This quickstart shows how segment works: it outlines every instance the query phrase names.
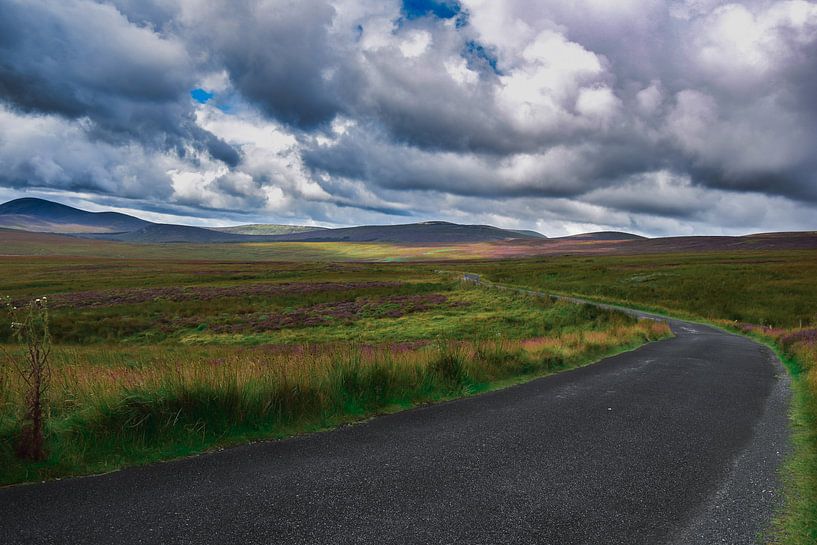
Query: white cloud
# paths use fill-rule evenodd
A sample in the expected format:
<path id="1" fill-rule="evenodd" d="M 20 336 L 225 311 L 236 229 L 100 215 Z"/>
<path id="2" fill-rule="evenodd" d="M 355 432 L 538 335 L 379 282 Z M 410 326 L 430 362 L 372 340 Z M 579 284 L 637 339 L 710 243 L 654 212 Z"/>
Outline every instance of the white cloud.
<path id="1" fill-rule="evenodd" d="M 469 69 L 467 61 L 461 57 L 454 59 L 448 59 L 444 61 L 444 65 L 447 72 L 453 80 L 462 85 L 475 84 L 479 77 L 477 73 Z"/>
<path id="2" fill-rule="evenodd" d="M 281 125 L 264 119 L 256 112 L 248 110 L 241 115 L 228 115 L 211 106 L 203 105 L 197 110 L 197 124 L 240 149 L 242 154 L 242 162 L 237 168 L 238 175 L 244 180 L 243 186 L 257 185 L 258 191 L 240 191 L 248 198 L 255 196 L 258 200 L 255 207 L 280 212 L 295 197 L 313 200 L 331 200 L 331 196 L 306 172 L 300 157 L 297 139 Z M 338 132 L 345 131 L 351 122 L 338 121 L 335 126 Z M 224 176 L 224 172 L 219 170 L 209 175 L 213 176 Z"/>
<path id="3" fill-rule="evenodd" d="M 813 42 L 817 37 L 817 5 L 807 1 L 795 0 L 794 1 L 774 2 L 765 9 L 753 11 L 747 6 L 735 3 L 719 6 L 700 18 L 688 30 L 694 60 L 712 84 L 734 89 L 743 86 L 757 85 L 788 66 L 787 58 L 794 53 L 792 45 Z"/>
<path id="4" fill-rule="evenodd" d="M 151 152 L 134 143 L 117 145 L 96 141 L 89 133 L 95 126 L 87 120 L 70 121 L 55 115 L 28 115 L 15 112 L 0 106 L 0 168 L 7 183 L 17 187 L 46 187 L 70 190 L 93 190 L 100 193 L 128 197 L 148 195 L 161 198 L 169 194 L 169 181 L 165 171 L 182 163 L 178 158 L 162 153 Z"/>
<path id="5" fill-rule="evenodd" d="M 524 131 L 533 132 L 556 129 L 563 123 L 569 122 L 569 115 L 566 108 L 574 99 L 580 87 L 585 84 L 598 81 L 604 70 L 598 57 L 578 44 L 568 40 L 561 34 L 551 31 L 542 31 L 522 52 L 518 64 L 506 75 L 499 78 L 502 86 L 498 93 L 498 104 Z"/>
<path id="6" fill-rule="evenodd" d="M 400 50 L 405 57 L 410 58 L 420 57 L 428 49 L 432 42 L 430 32 L 415 30 L 406 33 L 399 45 Z"/>
<path id="7" fill-rule="evenodd" d="M 576 109 L 578 113 L 596 122 L 602 126 L 606 125 L 618 112 L 621 105 L 621 101 L 609 87 L 601 86 L 597 87 L 582 88 L 579 92 L 576 102 Z"/>

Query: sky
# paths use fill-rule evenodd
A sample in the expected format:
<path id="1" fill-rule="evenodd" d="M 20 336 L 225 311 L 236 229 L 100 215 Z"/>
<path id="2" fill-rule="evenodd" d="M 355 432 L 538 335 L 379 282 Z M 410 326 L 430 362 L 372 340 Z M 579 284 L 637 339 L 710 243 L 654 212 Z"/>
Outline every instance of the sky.
<path id="1" fill-rule="evenodd" d="M 715 0 L 440 0 L 232 0 L 117 0 L 103 3 L 86 0 L 0 0 L 0 201 L 26 196 L 42 197 L 91 210 L 120 210 L 153 220 L 200 225 L 228 225 L 257 222 L 339 226 L 441 220 L 532 229 L 554 236 L 597 230 L 623 230 L 647 235 L 736 234 L 765 231 L 817 229 L 817 3 L 802 0 L 727 2 Z"/>

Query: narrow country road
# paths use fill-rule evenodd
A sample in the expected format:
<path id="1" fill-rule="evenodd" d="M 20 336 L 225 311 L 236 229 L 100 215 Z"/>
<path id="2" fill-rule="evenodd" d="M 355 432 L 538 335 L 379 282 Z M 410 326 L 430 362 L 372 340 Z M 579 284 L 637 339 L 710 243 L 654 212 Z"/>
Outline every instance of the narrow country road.
<path id="1" fill-rule="evenodd" d="M 784 371 L 769 350 L 749 340 L 701 325 L 671 320 L 676 337 L 607 359 L 598 364 L 467 399 L 411 410 L 328 432 L 283 441 L 254 444 L 194 458 L 91 477 L 0 489 L 0 542 L 7 545 L 48 543 L 105 544 L 153 543 L 172 544 L 517 544 L 750 544 L 767 525 L 779 498 L 776 470 L 787 448 L 788 383 Z"/>

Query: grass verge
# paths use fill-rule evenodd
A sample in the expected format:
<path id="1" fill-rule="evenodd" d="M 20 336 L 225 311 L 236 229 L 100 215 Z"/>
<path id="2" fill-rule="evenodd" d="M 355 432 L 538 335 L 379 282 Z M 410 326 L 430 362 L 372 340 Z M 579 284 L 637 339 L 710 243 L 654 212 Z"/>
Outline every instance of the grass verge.
<path id="1" fill-rule="evenodd" d="M 99 365 L 100 352 L 112 348 L 88 347 L 72 348 L 72 365 L 59 367 L 54 377 L 52 413 L 48 430 L 49 458 L 41 463 L 22 462 L 13 455 L 14 436 L 19 432 L 19 416 L 10 397 L 20 390 L 4 380 L 0 411 L 0 483 L 5 484 L 108 471 L 126 466 L 189 455 L 214 448 L 260 439 L 283 437 L 327 428 L 408 407 L 470 395 L 514 382 L 579 366 L 669 335 L 667 325 L 650 321 L 636 321 L 618 313 L 576 305 L 576 312 L 595 329 L 565 331 L 535 338 L 464 341 L 438 341 L 431 345 L 415 348 L 298 345 L 271 351 L 260 346 L 231 350 L 227 347 L 204 347 L 188 350 L 188 361 L 179 361 L 178 357 L 162 358 L 167 346 L 129 348 L 128 356 L 110 357 L 118 362 Z M 139 359 L 139 352 L 149 355 L 153 349 L 156 357 Z M 82 360 L 98 359 L 87 366 Z"/>
<path id="2" fill-rule="evenodd" d="M 793 341 L 791 333 L 783 334 L 778 331 L 744 327 L 743 332 L 771 348 L 786 367 L 792 379 L 792 397 L 790 413 L 792 451 L 781 470 L 781 476 L 784 486 L 784 501 L 775 518 L 767 537 L 767 542 L 774 545 L 803 545 L 817 543 L 817 387 L 817 352 L 812 344 Z"/>

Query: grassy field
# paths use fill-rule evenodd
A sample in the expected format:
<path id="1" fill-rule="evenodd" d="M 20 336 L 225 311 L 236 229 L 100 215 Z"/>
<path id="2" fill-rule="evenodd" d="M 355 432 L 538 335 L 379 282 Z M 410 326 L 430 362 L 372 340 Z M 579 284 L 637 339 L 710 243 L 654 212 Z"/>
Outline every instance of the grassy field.
<path id="1" fill-rule="evenodd" d="M 54 346 L 52 385 L 49 394 L 48 458 L 42 462 L 23 462 L 14 455 L 14 442 L 21 429 L 22 383 L 7 367 L 0 379 L 0 484 L 95 472 L 198 452 L 213 447 L 331 427 L 373 414 L 477 392 L 582 364 L 669 334 L 666 326 L 591 307 L 464 285 L 424 265 L 368 264 L 299 264 L 187 262 L 48 258 L 30 259 L 0 258 L 0 292 L 20 304 L 33 297 L 48 296 Z M 11 350 L 9 328 L 4 328 L 0 338 Z"/>
<path id="2" fill-rule="evenodd" d="M 19 424 L 19 388 L 9 374 L 0 385 L 0 483 L 103 470 L 197 452 L 219 445 L 321 429 L 376 413 L 467 394 L 584 363 L 667 334 L 659 326 L 588 308 L 510 293 L 466 288 L 438 269 L 477 272 L 496 282 L 573 295 L 712 322 L 753 336 L 774 346 L 792 372 L 794 393 L 792 418 L 796 450 L 785 472 L 787 503 L 777 522 L 776 542 L 788 545 L 817 542 L 817 282 L 817 251 L 793 250 L 617 256 L 563 256 L 494 261 L 472 260 L 447 263 L 298 263 L 183 261 L 160 259 L 103 259 L 84 257 L 0 257 L 0 293 L 19 301 L 48 294 L 51 303 L 54 334 L 59 346 L 55 358 L 49 459 L 39 464 L 22 464 L 14 458 L 10 443 Z"/>
<path id="3" fill-rule="evenodd" d="M 767 252 L 749 252 L 547 258 L 467 264 L 467 270 L 485 274 L 491 281 L 511 283 L 558 293 L 579 295 L 595 299 L 696 318 L 744 322 L 790 328 L 817 324 L 817 251 Z"/>
<path id="4" fill-rule="evenodd" d="M 817 281 L 817 251 L 767 252 L 712 253 L 617 257 L 570 257 L 462 264 L 467 270 L 484 274 L 490 280 L 558 293 L 569 294 L 696 319 L 703 319 L 729 329 L 753 336 L 773 347 L 787 366 L 793 379 L 792 421 L 794 452 L 784 471 L 786 503 L 777 520 L 772 542 L 788 545 L 817 544 Z"/>

